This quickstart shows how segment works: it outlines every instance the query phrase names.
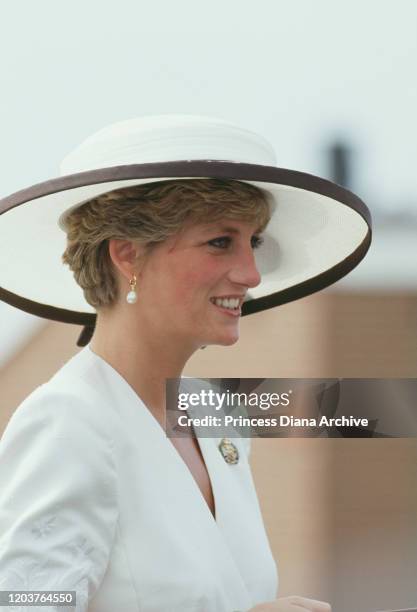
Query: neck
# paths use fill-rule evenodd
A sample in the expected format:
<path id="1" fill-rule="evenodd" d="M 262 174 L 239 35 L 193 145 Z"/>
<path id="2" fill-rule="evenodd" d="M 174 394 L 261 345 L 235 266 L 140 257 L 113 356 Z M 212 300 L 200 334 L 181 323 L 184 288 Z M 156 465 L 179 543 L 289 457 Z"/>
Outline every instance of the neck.
<path id="1" fill-rule="evenodd" d="M 93 338 L 90 344 L 91 349 L 113 367 L 128 383 L 138 395 L 159 422 L 164 426 L 166 411 L 166 395 L 165 386 L 167 378 L 180 378 L 185 364 L 197 347 L 187 347 L 176 338 L 168 336 L 168 331 L 154 328 L 136 316 L 117 316 L 116 312 L 108 313 L 99 312 L 97 316 L 96 326 Z"/>

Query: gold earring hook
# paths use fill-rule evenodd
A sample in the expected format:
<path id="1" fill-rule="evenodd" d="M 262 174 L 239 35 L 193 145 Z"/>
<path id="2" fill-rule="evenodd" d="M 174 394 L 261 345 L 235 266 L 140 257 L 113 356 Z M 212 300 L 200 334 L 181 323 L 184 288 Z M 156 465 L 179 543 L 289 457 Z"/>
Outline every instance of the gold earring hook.
<path id="1" fill-rule="evenodd" d="M 136 288 L 136 284 L 137 280 L 135 275 L 133 273 L 133 276 L 131 280 L 129 281 L 130 287 L 132 291 Z"/>

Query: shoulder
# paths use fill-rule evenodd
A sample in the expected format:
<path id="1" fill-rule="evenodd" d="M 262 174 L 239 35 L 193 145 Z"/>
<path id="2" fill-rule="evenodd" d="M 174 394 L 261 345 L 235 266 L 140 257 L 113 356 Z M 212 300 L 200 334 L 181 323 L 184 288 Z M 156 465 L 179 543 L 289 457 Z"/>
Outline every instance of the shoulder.
<path id="1" fill-rule="evenodd" d="M 45 495 L 45 501 L 56 497 L 58 505 L 70 507 L 74 500 L 80 505 L 80 499 L 89 500 L 89 504 L 109 503 L 113 511 L 116 502 L 117 470 L 111 424 L 100 411 L 94 396 L 86 390 L 80 380 L 71 383 L 71 377 L 57 376 L 39 387 L 20 404 L 10 419 L 0 440 L 0 498 L 11 503 L 27 503 L 28 491 Z"/>
<path id="2" fill-rule="evenodd" d="M 7 485 L 19 487 L 19 481 L 36 483 L 40 491 L 47 482 L 53 488 L 61 488 L 65 482 L 86 491 L 95 489 L 96 484 L 100 488 L 102 484 L 107 489 L 109 484 L 113 490 L 115 485 L 117 474 L 113 440 L 109 426 L 105 419 L 98 418 L 97 407 L 77 393 L 72 393 L 46 384 L 35 391 L 18 407 L 7 425 L 0 442 L 0 488 Z M 9 478 L 14 473 L 13 482 Z"/>
<path id="3" fill-rule="evenodd" d="M 48 436 L 67 436 L 78 435 L 85 437 L 87 430 L 98 428 L 102 434 L 106 433 L 105 423 L 97 417 L 97 406 L 79 392 L 56 387 L 47 383 L 34 391 L 20 404 L 11 417 L 3 435 L 5 439 L 17 430 L 31 430 L 32 435 L 48 431 Z"/>
<path id="4" fill-rule="evenodd" d="M 34 390 L 17 408 L 11 417 L 1 439 L 1 447 L 12 441 L 28 439 L 32 445 L 35 436 L 51 443 L 60 439 L 72 439 L 77 440 L 79 445 L 83 442 L 89 446 L 96 444 L 105 444 L 112 447 L 112 436 L 111 411 L 102 399 L 103 395 L 100 388 L 96 389 L 86 382 L 85 372 L 87 364 L 84 358 L 77 355 L 68 362 L 46 383 Z"/>

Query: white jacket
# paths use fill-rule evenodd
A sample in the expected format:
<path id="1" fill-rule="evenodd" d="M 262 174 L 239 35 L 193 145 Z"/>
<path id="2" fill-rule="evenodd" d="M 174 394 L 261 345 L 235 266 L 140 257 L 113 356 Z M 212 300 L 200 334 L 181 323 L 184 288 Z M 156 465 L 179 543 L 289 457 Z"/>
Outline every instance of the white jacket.
<path id="1" fill-rule="evenodd" d="M 157 421 L 122 376 L 87 346 L 68 362 L 51 380 L 34 391 L 15 411 L 0 442 L 0 590 L 77 590 L 77 612 L 230 612 L 248 609 L 257 603 L 275 599 L 278 583 L 276 567 L 267 539 L 247 458 L 247 449 L 242 438 L 232 439 L 241 454 L 238 464 L 227 464 L 217 446 L 220 438 L 198 438 L 199 444 L 211 479 L 216 509 L 215 520 L 189 469 Z M 31 607 L 26 610 L 68 610 L 62 607 Z"/>

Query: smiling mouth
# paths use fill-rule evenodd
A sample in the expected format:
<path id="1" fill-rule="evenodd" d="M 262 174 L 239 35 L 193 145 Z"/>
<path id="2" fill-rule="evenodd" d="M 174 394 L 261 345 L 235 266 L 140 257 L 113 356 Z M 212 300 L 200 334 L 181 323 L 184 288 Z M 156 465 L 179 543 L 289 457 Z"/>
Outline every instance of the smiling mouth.
<path id="1" fill-rule="evenodd" d="M 216 309 L 225 314 L 233 317 L 237 317 L 241 316 L 241 305 L 243 301 L 243 298 L 237 299 L 238 298 L 227 300 L 229 305 L 225 304 L 224 302 L 217 298 L 210 298 L 210 302 L 216 307 Z"/>

